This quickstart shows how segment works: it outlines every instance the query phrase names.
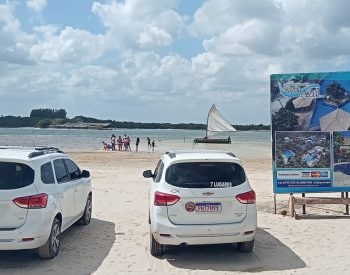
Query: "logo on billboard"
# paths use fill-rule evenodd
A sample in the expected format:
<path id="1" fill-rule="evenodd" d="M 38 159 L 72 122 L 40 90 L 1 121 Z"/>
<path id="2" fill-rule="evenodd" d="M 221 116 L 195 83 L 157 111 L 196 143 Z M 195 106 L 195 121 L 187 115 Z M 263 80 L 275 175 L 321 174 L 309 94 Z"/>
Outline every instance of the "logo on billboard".
<path id="1" fill-rule="evenodd" d="M 329 176 L 329 172 L 327 171 L 312 171 L 311 173 L 311 177 L 322 178 L 328 178 Z"/>
<path id="2" fill-rule="evenodd" d="M 280 91 L 284 96 L 289 97 L 297 97 L 301 96 L 310 97 L 318 97 L 320 93 L 320 85 L 318 84 L 303 83 L 299 83 L 289 82 L 283 83 L 283 87 L 280 82 L 278 82 L 278 86 Z"/>
<path id="3" fill-rule="evenodd" d="M 309 178 L 310 176 L 310 172 L 301 172 L 301 177 L 305 178 Z"/>
<path id="4" fill-rule="evenodd" d="M 315 171 L 311 172 L 311 177 L 316 177 L 317 178 L 321 177 L 321 173 L 318 171 Z"/>

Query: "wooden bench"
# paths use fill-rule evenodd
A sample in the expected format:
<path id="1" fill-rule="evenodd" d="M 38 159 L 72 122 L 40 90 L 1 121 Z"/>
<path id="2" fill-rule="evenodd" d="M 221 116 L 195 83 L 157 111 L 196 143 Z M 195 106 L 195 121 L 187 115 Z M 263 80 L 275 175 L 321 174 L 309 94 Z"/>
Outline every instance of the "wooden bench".
<path id="1" fill-rule="evenodd" d="M 295 205 L 306 205 L 325 204 L 338 204 L 349 205 L 350 203 L 350 198 L 343 198 L 317 197 L 295 197 L 291 194 L 289 204 L 290 215 L 291 217 L 295 217 L 296 216 L 295 209 Z"/>

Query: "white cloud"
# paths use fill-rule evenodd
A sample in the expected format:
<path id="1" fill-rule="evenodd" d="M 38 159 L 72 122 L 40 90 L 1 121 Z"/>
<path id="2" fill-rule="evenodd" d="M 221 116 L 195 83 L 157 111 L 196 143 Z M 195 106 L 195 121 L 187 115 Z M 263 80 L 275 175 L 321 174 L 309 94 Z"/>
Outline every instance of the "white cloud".
<path id="1" fill-rule="evenodd" d="M 204 3 L 202 7 L 195 12 L 192 25 L 190 27 L 190 31 L 194 34 L 207 36 L 216 35 L 226 31 L 229 28 L 235 25 L 244 23 L 244 22 L 256 19 L 261 21 L 272 22 L 279 25 L 280 17 L 280 11 L 278 6 L 269 0 L 260 1 L 250 0 L 243 1 L 237 0 L 209 0 Z"/>
<path id="2" fill-rule="evenodd" d="M 323 0 L 318 1 L 310 0 L 302 2 L 293 0 L 291 1 L 282 1 L 280 4 L 283 10 L 284 15 L 288 19 L 280 34 L 281 38 L 281 48 L 284 53 L 293 56 L 298 56 L 301 63 L 315 62 L 311 68 L 326 62 L 332 66 L 335 66 L 348 58 L 350 54 L 350 50 L 347 46 L 350 42 L 350 22 L 348 19 L 346 10 L 350 7 L 350 2 L 341 0 L 336 4 Z"/>
<path id="3" fill-rule="evenodd" d="M 134 76 L 130 76 L 132 86 L 135 94 L 141 95 L 141 98 L 149 102 L 179 102 L 182 96 L 186 97 L 188 93 L 192 93 L 194 89 L 190 89 L 196 80 L 192 78 L 191 67 L 191 63 L 178 55 L 174 54 L 175 55 L 170 55 L 163 58 L 158 58 L 157 63 L 150 64 L 137 72 Z"/>
<path id="4" fill-rule="evenodd" d="M 38 38 L 39 40 L 42 39 L 47 40 L 54 36 L 59 30 L 59 28 L 57 26 L 53 25 L 43 25 L 41 26 L 37 26 L 33 28 L 34 33 L 35 33 L 40 36 Z"/>
<path id="5" fill-rule="evenodd" d="M 84 30 L 75 29 L 68 27 L 62 30 L 59 34 L 55 35 L 56 29 L 49 27 L 36 29 L 44 32 L 44 41 L 38 41 L 31 49 L 31 55 L 35 60 L 50 62 L 65 62 L 69 63 L 80 62 L 89 62 L 98 58 L 103 54 L 105 49 L 104 44 L 104 39 L 102 35 L 96 35 Z"/>
<path id="6" fill-rule="evenodd" d="M 47 5 L 47 0 L 27 0 L 27 4 L 28 8 L 29 8 L 38 13 L 40 13 Z"/>
<path id="7" fill-rule="evenodd" d="M 0 61 L 6 61 L 4 62 L 27 64 L 31 62 L 29 58 L 29 48 L 33 41 L 32 35 L 27 34 L 21 30 L 21 25 L 20 21 L 16 18 L 14 14 L 14 9 L 12 5 L 6 4 L 0 4 Z"/>
<path id="8" fill-rule="evenodd" d="M 217 56 L 212 53 L 208 52 L 207 53 L 203 53 L 193 58 L 192 59 L 193 69 L 195 74 L 202 75 L 205 79 L 205 77 L 217 74 L 222 67 L 225 66 L 225 61 L 221 59 Z"/>
<path id="9" fill-rule="evenodd" d="M 172 40 L 172 36 L 163 29 L 158 28 L 153 26 L 150 26 L 147 28 L 141 33 L 137 42 L 141 49 L 145 49 L 149 48 L 151 49 L 155 46 L 168 46 L 171 44 Z"/>
<path id="10" fill-rule="evenodd" d="M 176 6 L 176 1 L 172 0 L 163 1 L 141 0 L 128 0 L 121 2 L 113 0 L 105 4 L 102 4 L 98 2 L 94 2 L 92 8 L 92 12 L 98 16 L 107 29 L 107 38 L 111 47 L 123 51 L 129 49 L 147 49 L 168 46 L 172 43 L 173 39 L 177 38 L 184 24 L 184 19 L 174 9 Z"/>
<path id="11" fill-rule="evenodd" d="M 250 54 L 272 54 L 279 51 L 279 38 L 280 28 L 272 26 L 260 20 L 253 19 L 240 24 L 234 25 L 218 35 L 203 41 L 203 44 L 206 50 L 225 55 L 234 55 L 238 56 Z M 271 41 L 277 41 L 272 44 Z"/>

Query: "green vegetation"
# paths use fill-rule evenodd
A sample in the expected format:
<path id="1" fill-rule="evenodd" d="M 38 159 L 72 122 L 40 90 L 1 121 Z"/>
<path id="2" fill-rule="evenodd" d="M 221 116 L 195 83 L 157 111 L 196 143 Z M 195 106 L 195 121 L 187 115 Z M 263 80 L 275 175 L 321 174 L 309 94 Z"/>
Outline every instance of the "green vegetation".
<path id="1" fill-rule="evenodd" d="M 251 124 L 249 125 L 233 125 L 234 128 L 240 131 L 258 130 L 270 130 L 270 126 L 269 125 L 257 124 L 259 125 Z"/>
<path id="2" fill-rule="evenodd" d="M 0 119 L 0 127 L 3 128 L 8 128 L 27 127 L 35 127 L 38 121 L 38 119 L 30 118 L 30 117 L 10 116 L 1 116 Z"/>
<path id="3" fill-rule="evenodd" d="M 283 105 L 281 101 L 281 99 L 284 97 L 280 94 L 279 89 L 277 83 L 273 82 L 271 84 L 271 102 L 278 101 L 280 104 L 282 109 Z"/>
<path id="4" fill-rule="evenodd" d="M 332 82 L 332 83 L 327 86 L 326 90 L 329 97 L 329 100 L 334 102 L 337 104 L 341 104 L 343 101 L 347 96 L 348 95 L 346 89 L 342 87 L 343 86 L 335 81 Z"/>
<path id="5" fill-rule="evenodd" d="M 296 129 L 294 128 L 298 126 L 298 119 L 294 112 L 290 111 L 283 107 L 278 112 L 274 114 L 272 119 L 273 123 L 273 130 L 276 131 L 290 131 Z"/>
<path id="6" fill-rule="evenodd" d="M 66 119 L 56 119 L 52 120 L 52 121 L 51 125 L 61 125 L 65 123 L 66 123 Z"/>
<path id="7" fill-rule="evenodd" d="M 81 116 L 77 116 L 71 119 L 66 118 L 66 111 L 63 109 L 58 110 L 48 109 L 37 109 L 31 111 L 30 117 L 0 116 L 0 128 L 32 127 L 47 128 L 51 126 L 60 125 L 67 123 L 76 123 L 80 122 L 91 123 L 110 123 L 109 128 L 141 129 L 176 129 L 199 130 L 205 130 L 206 126 L 205 124 L 189 123 L 148 123 L 124 121 L 106 120 L 102 120 L 94 118 Z M 261 124 L 257 125 L 251 124 L 249 125 L 233 125 L 233 127 L 240 131 L 257 130 L 270 130 L 270 126 Z M 64 115 L 64 118 L 60 117 Z"/>
<path id="8" fill-rule="evenodd" d="M 287 102 L 285 106 L 286 109 L 290 111 L 295 112 L 295 108 L 293 102 L 294 99 L 296 99 L 296 97 L 292 97 L 294 98 L 290 98 Z"/>
<path id="9" fill-rule="evenodd" d="M 51 124 L 51 120 L 49 119 L 42 119 L 40 120 L 39 120 L 35 126 L 35 127 L 40 128 L 48 128 Z"/>
<path id="10" fill-rule="evenodd" d="M 36 118 L 53 119 L 57 118 L 64 119 L 65 119 L 67 114 L 66 110 L 62 109 L 57 109 L 59 110 L 53 109 L 43 108 L 45 109 L 33 109 L 30 114 L 30 118 Z"/>
<path id="11" fill-rule="evenodd" d="M 350 137 L 345 137 L 341 134 L 343 133 L 335 132 L 334 131 L 333 135 L 334 142 L 333 140 L 334 147 L 334 162 L 339 162 L 350 161 L 350 152 L 349 139 Z"/>

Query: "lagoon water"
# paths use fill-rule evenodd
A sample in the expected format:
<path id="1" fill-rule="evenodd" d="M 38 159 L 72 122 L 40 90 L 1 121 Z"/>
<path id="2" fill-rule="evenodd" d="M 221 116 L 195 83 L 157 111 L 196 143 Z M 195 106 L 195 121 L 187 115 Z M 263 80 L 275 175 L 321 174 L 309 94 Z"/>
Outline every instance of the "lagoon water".
<path id="1" fill-rule="evenodd" d="M 13 146 L 54 146 L 66 151 L 79 150 L 102 150 L 102 140 L 110 144 L 110 138 L 113 133 L 118 137 L 119 135 L 124 136 L 124 134 L 131 137 L 131 147 L 134 151 L 136 138 L 139 137 L 141 141 L 139 148 L 139 152 L 148 152 L 146 137 L 150 137 L 151 141 L 154 140 L 156 145 L 155 152 L 163 153 L 168 150 L 175 149 L 193 149 L 193 138 L 202 137 L 205 135 L 205 131 L 201 130 L 156 129 L 124 129 L 102 130 L 61 129 L 12 128 L 0 128 L 0 146 L 8 145 Z M 218 137 L 231 137 L 232 144 L 198 144 L 194 146 L 195 149 L 220 149 L 234 151 L 238 156 L 263 158 L 271 156 L 271 140 L 269 131 L 239 131 L 218 135 Z"/>

